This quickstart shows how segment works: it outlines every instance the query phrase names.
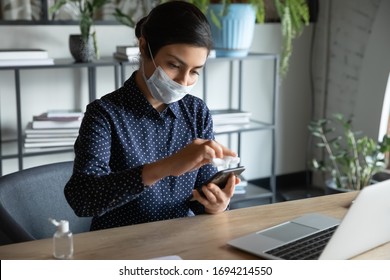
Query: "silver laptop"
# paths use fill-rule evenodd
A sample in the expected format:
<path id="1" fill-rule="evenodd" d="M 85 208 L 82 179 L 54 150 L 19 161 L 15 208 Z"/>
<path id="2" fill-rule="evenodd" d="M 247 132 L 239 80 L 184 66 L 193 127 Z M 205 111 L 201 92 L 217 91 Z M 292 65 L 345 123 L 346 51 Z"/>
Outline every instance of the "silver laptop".
<path id="1" fill-rule="evenodd" d="M 316 213 L 311 213 L 300 217 L 248 235 L 229 241 L 228 244 L 234 247 L 267 259 L 348 259 L 366 251 L 390 241 L 390 180 L 387 180 L 364 188 L 359 194 L 352 204 L 342 221 Z"/>

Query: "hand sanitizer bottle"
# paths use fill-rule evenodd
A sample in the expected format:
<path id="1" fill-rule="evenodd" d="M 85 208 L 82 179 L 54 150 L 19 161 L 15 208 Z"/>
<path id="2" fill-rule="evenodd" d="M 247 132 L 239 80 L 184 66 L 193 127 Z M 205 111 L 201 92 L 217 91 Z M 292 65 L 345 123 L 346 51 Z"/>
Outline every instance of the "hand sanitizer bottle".
<path id="1" fill-rule="evenodd" d="M 69 229 L 69 222 L 65 220 L 57 221 L 53 219 L 49 219 L 57 228 L 57 230 L 54 235 L 53 238 L 53 256 L 57 259 L 71 259 L 73 256 L 73 235 L 71 231 Z"/>

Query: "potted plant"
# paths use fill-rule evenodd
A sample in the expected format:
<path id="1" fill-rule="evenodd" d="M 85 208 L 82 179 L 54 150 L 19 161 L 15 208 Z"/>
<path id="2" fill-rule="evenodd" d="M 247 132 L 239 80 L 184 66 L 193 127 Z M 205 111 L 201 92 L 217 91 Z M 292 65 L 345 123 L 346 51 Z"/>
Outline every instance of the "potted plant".
<path id="1" fill-rule="evenodd" d="M 216 49 L 217 56 L 246 56 L 252 42 L 255 23 L 264 23 L 267 11 L 266 6 L 274 5 L 281 22 L 281 27 L 283 39 L 279 71 L 282 77 L 287 73 L 289 66 L 289 62 L 292 52 L 292 41 L 302 33 L 303 29 L 309 22 L 309 8 L 306 0 L 184 0 L 197 6 L 209 19 Z M 120 23 L 134 28 L 135 24 L 132 14 L 126 14 L 117 8 L 114 15 Z M 236 32 L 223 29 L 233 25 L 240 28 L 234 28 Z M 159 3 L 163 3 L 170 0 L 160 0 Z M 228 47 L 224 44 L 228 42 Z M 233 14 L 234 10 L 238 13 Z M 241 23 L 236 25 L 237 21 Z"/>
<path id="2" fill-rule="evenodd" d="M 74 34 L 70 35 L 69 40 L 69 45 L 71 53 L 77 62 L 81 62 L 90 61 L 94 58 L 99 59 L 99 53 L 96 38 L 96 32 L 91 30 L 94 24 L 94 16 L 97 10 L 101 8 L 111 0 L 60 0 L 56 1 L 54 5 L 50 7 L 49 12 L 52 16 L 56 13 L 65 5 L 70 5 L 79 18 L 80 34 Z"/>
<path id="3" fill-rule="evenodd" d="M 335 114 L 332 119 L 322 119 L 311 122 L 308 127 L 311 134 L 319 140 L 316 146 L 321 149 L 325 150 L 325 155 L 323 160 L 313 159 L 311 164 L 314 169 L 330 174 L 331 178 L 327 180 L 327 187 L 333 188 L 337 191 L 346 191 L 359 190 L 371 183 L 372 176 L 386 168 L 387 164 L 387 157 L 384 155 L 390 151 L 390 139 L 386 134 L 381 141 L 376 141 L 366 136 L 361 136 L 361 134 L 353 131 L 352 124 L 352 118 L 346 118 L 340 114 Z M 341 129 L 341 135 L 334 134 Z"/>
<path id="4" fill-rule="evenodd" d="M 309 21 L 309 8 L 306 0 L 211 0 L 188 0 L 205 13 L 209 18 L 211 25 L 215 46 L 221 49 L 220 54 L 230 56 L 229 52 L 225 48 L 236 48 L 237 50 L 230 55 L 235 56 L 245 56 L 252 42 L 255 20 L 259 23 L 264 23 L 266 12 L 266 3 L 274 5 L 281 22 L 281 26 L 283 41 L 279 70 L 282 77 L 287 73 L 289 65 L 289 60 L 292 53 L 292 41 L 302 33 L 304 26 L 308 25 Z M 238 6 L 239 10 L 245 23 L 239 24 L 244 29 L 233 28 L 237 30 L 237 35 L 233 35 L 232 31 L 223 30 L 228 26 L 232 26 L 232 24 L 227 22 L 227 19 L 232 18 L 236 23 L 240 19 L 231 14 Z M 243 12 L 243 8 L 239 8 L 243 5 L 247 5 L 248 14 Z M 228 42 L 232 45 L 226 47 L 223 42 Z"/>

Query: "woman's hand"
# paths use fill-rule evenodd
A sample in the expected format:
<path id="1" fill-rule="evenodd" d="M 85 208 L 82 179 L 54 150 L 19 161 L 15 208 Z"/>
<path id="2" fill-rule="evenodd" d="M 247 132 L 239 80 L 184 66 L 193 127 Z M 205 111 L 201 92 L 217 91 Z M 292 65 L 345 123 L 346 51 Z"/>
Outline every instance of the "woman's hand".
<path id="1" fill-rule="evenodd" d="M 226 156 L 237 156 L 236 153 L 224 146 L 213 140 L 199 139 L 195 139 L 194 141 L 176 153 L 160 161 L 145 165 L 143 169 L 143 181 L 145 185 L 150 185 L 167 176 L 178 176 L 197 169 L 206 164 L 210 163 L 213 158 L 222 158 Z"/>
<path id="2" fill-rule="evenodd" d="M 240 182 L 239 178 L 232 174 L 231 174 L 224 189 L 222 189 L 215 184 L 211 183 L 202 187 L 202 190 L 205 196 L 205 197 L 201 196 L 197 190 L 193 190 L 193 198 L 199 202 L 205 207 L 206 213 L 212 214 L 216 214 L 225 211 L 229 204 L 230 200 L 234 193 L 234 189 L 236 184 Z"/>
<path id="3" fill-rule="evenodd" d="M 196 139 L 191 143 L 184 148 L 168 158 L 171 167 L 171 171 L 169 175 L 178 176 L 191 171 L 198 169 L 205 164 L 210 163 L 213 158 L 222 158 L 226 156 L 236 156 L 236 153 L 232 151 L 226 147 L 213 140 Z"/>

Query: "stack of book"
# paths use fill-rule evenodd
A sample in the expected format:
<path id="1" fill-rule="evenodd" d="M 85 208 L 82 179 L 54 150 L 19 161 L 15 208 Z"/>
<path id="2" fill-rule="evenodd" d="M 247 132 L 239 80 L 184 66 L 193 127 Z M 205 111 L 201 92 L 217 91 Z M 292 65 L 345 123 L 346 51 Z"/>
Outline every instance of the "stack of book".
<path id="1" fill-rule="evenodd" d="M 245 194 L 246 192 L 246 188 L 248 184 L 248 183 L 244 177 L 240 175 L 239 177 L 240 177 L 241 182 L 235 186 L 234 194 Z"/>
<path id="2" fill-rule="evenodd" d="M 214 128 L 214 132 L 218 133 L 232 131 L 242 128 L 248 127 L 250 122 L 251 112 L 243 111 L 236 109 L 224 109 L 220 110 L 210 110 L 213 120 Z"/>
<path id="3" fill-rule="evenodd" d="M 29 122 L 25 132 L 25 138 L 24 147 L 26 152 L 54 150 L 72 148 L 76 140 L 83 116 L 83 113 L 79 111 L 64 111 L 49 111 L 38 116 L 34 116 L 32 122 Z"/>
<path id="4" fill-rule="evenodd" d="M 113 55 L 115 59 L 121 60 L 128 61 L 133 59 L 139 55 L 139 47 L 137 46 L 117 46 L 116 49 L 116 53 L 115 51 Z"/>
<path id="5" fill-rule="evenodd" d="M 49 57 L 47 50 L 37 49 L 0 49 L 0 67 L 15 66 L 20 66 L 43 65 L 50 65 L 54 64 L 54 59 Z"/>

